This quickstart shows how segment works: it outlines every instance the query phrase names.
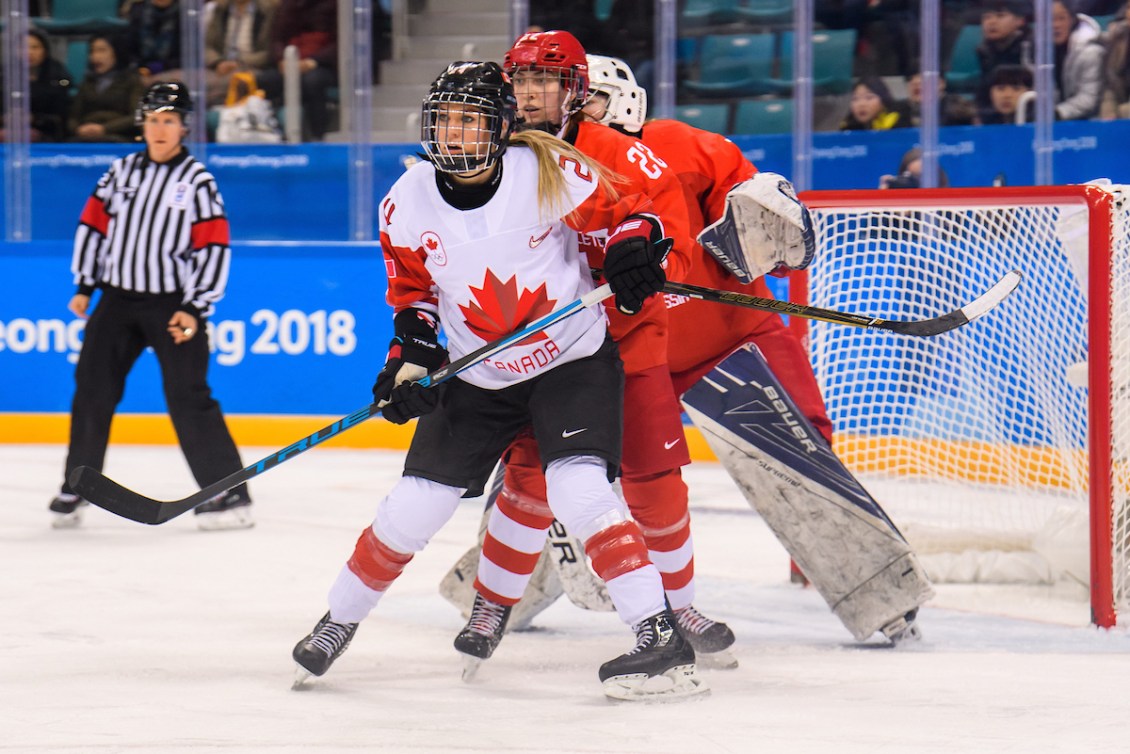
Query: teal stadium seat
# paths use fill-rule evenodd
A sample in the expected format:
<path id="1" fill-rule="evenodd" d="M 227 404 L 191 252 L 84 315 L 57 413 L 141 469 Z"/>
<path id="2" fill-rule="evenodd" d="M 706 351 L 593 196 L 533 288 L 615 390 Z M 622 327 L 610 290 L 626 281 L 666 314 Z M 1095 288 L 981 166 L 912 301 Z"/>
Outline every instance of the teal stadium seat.
<path id="1" fill-rule="evenodd" d="M 109 33 L 124 29 L 129 23 L 118 16 L 120 0 L 52 0 L 52 15 L 48 17 L 37 17 L 32 19 L 34 25 L 52 34 L 63 34 L 67 35 Z"/>
<path id="2" fill-rule="evenodd" d="M 790 24 L 793 18 L 793 0 L 745 0 L 736 7 L 738 19 L 747 23 L 758 26 L 778 26 Z"/>
<path id="3" fill-rule="evenodd" d="M 85 78 L 87 69 L 89 53 L 89 42 L 84 39 L 72 39 L 67 42 L 65 65 L 72 76 L 72 91 L 76 91 L 79 85 Z"/>
<path id="4" fill-rule="evenodd" d="M 732 23 L 738 19 L 738 0 L 686 0 L 679 14 L 679 27 L 683 29 Z"/>
<path id="5" fill-rule="evenodd" d="M 602 21 L 606 21 L 610 18 L 612 7 L 614 4 L 615 0 L 595 0 L 594 7 L 594 15 L 597 20 Z"/>
<path id="6" fill-rule="evenodd" d="M 738 96 L 763 93 L 764 82 L 772 75 L 775 51 L 775 35 L 771 33 L 753 34 L 709 35 L 703 38 L 700 50 L 698 78 L 684 81 L 684 85 L 689 91 L 702 96 Z"/>
<path id="7" fill-rule="evenodd" d="M 791 132 L 793 124 L 793 101 L 789 99 L 749 99 L 738 102 L 735 113 L 734 134 L 774 134 Z"/>
<path id="8" fill-rule="evenodd" d="M 728 133 L 730 105 L 723 103 L 705 103 L 707 104 L 682 105 L 676 106 L 676 119 L 697 128 L 721 134 Z"/>
<path id="9" fill-rule="evenodd" d="M 696 37 L 679 37 L 676 42 L 676 61 L 679 66 L 693 66 L 697 61 L 699 56 L 700 42 L 700 38 Z"/>
<path id="10" fill-rule="evenodd" d="M 837 30 L 818 30 L 813 32 L 813 88 L 815 92 L 825 94 L 840 94 L 850 91 L 853 77 L 857 32 L 853 29 Z M 782 94 L 791 92 L 794 86 L 793 71 L 793 45 L 794 31 L 784 31 L 781 36 L 780 67 L 778 76 L 764 81 L 764 90 Z"/>
<path id="11" fill-rule="evenodd" d="M 982 30 L 980 24 L 971 24 L 963 27 L 954 44 L 945 76 L 947 87 L 950 91 L 967 93 L 976 90 L 981 74 L 979 61 L 975 51 L 982 39 Z"/>

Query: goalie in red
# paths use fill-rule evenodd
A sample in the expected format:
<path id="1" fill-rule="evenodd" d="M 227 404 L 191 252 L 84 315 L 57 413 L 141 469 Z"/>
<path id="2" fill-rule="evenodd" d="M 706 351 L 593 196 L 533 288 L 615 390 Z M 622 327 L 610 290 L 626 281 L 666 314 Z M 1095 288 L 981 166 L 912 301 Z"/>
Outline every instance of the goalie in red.
<path id="1" fill-rule="evenodd" d="M 877 503 L 831 452 L 832 426 L 804 346 L 778 315 L 746 309 L 730 310 L 708 302 L 667 295 L 672 380 L 689 413 L 736 482 L 853 635 L 862 640 L 877 630 L 892 641 L 918 636 L 917 607 L 933 594 L 927 578 L 904 539 Z M 809 215 L 784 176 L 757 171 L 736 145 L 723 137 L 674 120 L 646 120 L 646 94 L 625 62 L 612 57 L 588 56 L 592 84 L 585 112 L 596 120 L 636 135 L 666 161 L 683 186 L 693 230 L 700 242 L 686 275 L 689 283 L 771 297 L 763 275 L 807 267 L 815 252 L 815 237 Z M 852 543 L 864 552 L 853 554 L 850 546 L 830 555 L 824 543 L 833 539 Z M 777 489 L 788 476 L 805 495 Z M 816 522 L 837 521 L 824 529 Z M 724 389 L 711 389 L 724 380 Z"/>
<path id="2" fill-rule="evenodd" d="M 696 677 L 694 651 L 678 632 L 639 528 L 610 487 L 620 461 L 623 367 L 600 308 L 583 309 L 432 389 L 416 382 L 448 361 L 448 351 L 438 343 L 437 324 L 442 321 L 451 355 L 458 358 L 552 310 L 556 301 L 569 301 L 594 290 L 575 235 L 612 227 L 604 261 L 612 291 L 622 300 L 640 300 L 656 291 L 664 233 L 645 195 L 615 189 L 603 169 L 569 145 L 544 133 L 512 134 L 516 105 L 510 81 L 495 63 L 453 63 L 433 83 L 422 109 L 422 143 L 428 159 L 403 174 L 380 205 L 381 243 L 389 276 L 388 303 L 395 309 L 395 338 L 372 392 L 385 417 L 399 424 L 420 416 L 405 463 L 404 477 L 379 504 L 372 526 L 366 527 L 329 593 L 329 611 L 293 650 L 302 680 L 324 674 L 349 643 L 359 623 L 374 608 L 411 559 L 453 514 L 462 496 L 479 494 L 496 460 L 516 434 L 529 426 L 537 437 L 545 459 L 549 501 L 555 514 L 582 539 L 623 620 L 637 632 L 635 649 L 602 665 L 599 674 L 606 694 L 615 698 L 692 694 L 706 689 Z M 665 687 L 641 688 L 657 675 L 669 679 Z"/>

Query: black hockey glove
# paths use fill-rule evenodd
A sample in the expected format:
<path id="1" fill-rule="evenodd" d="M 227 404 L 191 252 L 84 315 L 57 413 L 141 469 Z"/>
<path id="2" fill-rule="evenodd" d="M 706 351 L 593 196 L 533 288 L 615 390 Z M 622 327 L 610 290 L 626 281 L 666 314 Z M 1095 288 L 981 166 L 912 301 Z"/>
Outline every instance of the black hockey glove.
<path id="1" fill-rule="evenodd" d="M 443 385 L 432 387 L 424 387 L 415 382 L 407 382 L 401 384 L 393 389 L 382 410 L 382 417 L 395 424 L 402 425 L 410 420 L 432 412 L 437 406 L 439 402 Z"/>
<path id="2" fill-rule="evenodd" d="M 662 290 L 666 277 L 662 264 L 670 245 L 669 240 L 662 238 L 662 228 L 658 222 L 646 216 L 632 215 L 625 219 L 609 236 L 606 244 L 603 274 L 615 294 L 615 301 L 618 309 L 625 314 L 634 315 L 640 311 L 648 297 Z"/>
<path id="3" fill-rule="evenodd" d="M 394 319 L 394 336 L 390 343 L 387 359 L 373 386 L 373 401 L 383 408 L 382 415 L 395 423 L 402 424 L 412 418 L 432 411 L 438 403 L 438 388 L 424 388 L 415 384 L 414 390 L 401 389 L 447 363 L 449 353 L 438 343 L 437 328 L 431 315 L 416 309 L 409 308 L 398 313 Z"/>

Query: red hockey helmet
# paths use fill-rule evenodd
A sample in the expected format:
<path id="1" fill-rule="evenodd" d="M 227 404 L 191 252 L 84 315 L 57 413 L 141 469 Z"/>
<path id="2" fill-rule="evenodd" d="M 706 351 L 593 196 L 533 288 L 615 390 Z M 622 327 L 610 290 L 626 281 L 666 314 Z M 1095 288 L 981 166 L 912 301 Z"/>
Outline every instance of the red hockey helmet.
<path id="1" fill-rule="evenodd" d="M 512 76 L 521 71 L 537 71 L 559 74 L 564 97 L 561 109 L 562 120 L 582 107 L 588 95 L 589 77 L 585 50 L 577 38 L 567 31 L 548 31 L 523 34 L 505 55 L 503 65 L 505 71 Z"/>

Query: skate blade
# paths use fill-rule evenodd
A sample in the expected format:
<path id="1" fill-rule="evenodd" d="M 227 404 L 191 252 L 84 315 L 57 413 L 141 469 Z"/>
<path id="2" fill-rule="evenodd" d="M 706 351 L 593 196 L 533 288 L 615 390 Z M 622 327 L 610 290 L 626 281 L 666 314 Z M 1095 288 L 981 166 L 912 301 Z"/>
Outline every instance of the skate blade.
<path id="1" fill-rule="evenodd" d="M 659 675 L 650 677 L 643 673 L 614 676 L 603 682 L 603 691 L 608 698 L 617 701 L 661 703 L 678 701 L 709 693 L 710 689 L 708 684 L 696 675 L 696 665 L 691 664 L 674 667 Z"/>
<path id="2" fill-rule="evenodd" d="M 313 674 L 301 665 L 296 663 L 295 677 L 291 687 L 292 690 L 303 690 L 312 687 L 307 682 L 309 679 L 314 678 Z"/>
<path id="3" fill-rule="evenodd" d="M 74 512 L 65 514 L 57 513 L 52 514 L 51 528 L 55 529 L 72 529 L 77 528 L 81 525 L 83 516 L 82 508 L 78 508 Z"/>
<path id="4" fill-rule="evenodd" d="M 254 523 L 249 506 L 242 506 L 231 510 L 200 514 L 196 516 L 197 527 L 203 531 L 209 531 L 232 530 L 252 528 Z"/>
<path id="5" fill-rule="evenodd" d="M 729 649 L 724 649 L 719 651 L 707 653 L 703 652 L 696 652 L 696 664 L 700 667 L 708 669 L 721 670 L 725 670 L 736 669 L 739 665 L 738 660 Z"/>
<path id="6" fill-rule="evenodd" d="M 473 681 L 477 674 L 483 662 L 483 659 L 469 655 L 463 655 L 463 665 L 462 678 L 463 682 L 469 683 Z"/>
<path id="7" fill-rule="evenodd" d="M 921 642 L 922 638 L 922 632 L 916 621 L 894 629 L 888 632 L 885 628 L 883 632 L 887 637 L 892 647 L 896 647 L 912 645 Z"/>

